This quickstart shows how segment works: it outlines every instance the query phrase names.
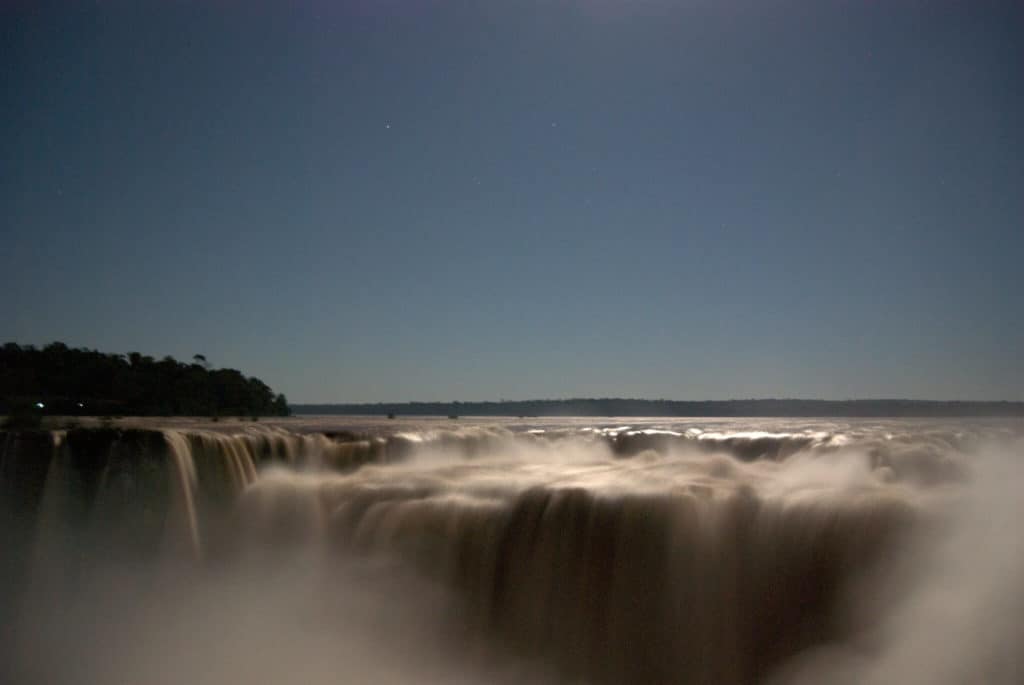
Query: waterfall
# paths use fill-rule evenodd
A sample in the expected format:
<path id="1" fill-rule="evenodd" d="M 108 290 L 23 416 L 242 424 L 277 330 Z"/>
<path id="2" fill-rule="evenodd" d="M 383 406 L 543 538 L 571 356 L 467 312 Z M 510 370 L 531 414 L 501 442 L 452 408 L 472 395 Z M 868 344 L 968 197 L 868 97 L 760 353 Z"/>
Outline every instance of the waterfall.
<path id="1" fill-rule="evenodd" d="M 369 432 L 355 430 L 294 432 L 275 425 L 216 430 L 192 426 L 110 427 L 0 434 L 0 490 L 9 551 L 4 560 L 5 659 L 13 678 L 65 682 L 81 671 L 83 681 L 236 682 L 254 664 L 279 675 L 290 659 L 314 659 L 318 683 L 349 678 L 408 683 L 423 662 L 439 680 L 612 683 L 802 683 L 839 678 L 882 682 L 896 671 L 912 683 L 921 643 L 908 635 L 938 633 L 936 615 L 979 634 L 933 681 L 954 673 L 993 672 L 992 683 L 1012 682 L 1021 664 L 1006 646 L 1017 640 L 1008 611 L 1024 598 L 1024 565 L 1019 546 L 986 547 L 988 513 L 1007 526 L 1021 511 L 1012 489 L 1023 444 L 1016 428 L 919 422 L 837 425 L 819 421 L 806 426 L 699 427 L 694 425 L 583 427 L 569 423 L 526 430 L 494 425 Z M 195 664 L 183 655 L 205 650 L 196 622 L 209 620 L 264 648 L 235 664 L 211 653 Z M 165 673 L 100 646 L 124 643 L 181 655 Z M 306 634 L 312 624 L 355 651 L 344 661 Z M 390 634 L 404 632 L 410 663 L 386 656 Z M 952 588 L 971 603 L 948 611 L 940 604 Z M 41 649 L 67 655 L 68 666 L 41 658 Z M 252 612 L 267 612 L 268 624 L 253 624 Z"/>

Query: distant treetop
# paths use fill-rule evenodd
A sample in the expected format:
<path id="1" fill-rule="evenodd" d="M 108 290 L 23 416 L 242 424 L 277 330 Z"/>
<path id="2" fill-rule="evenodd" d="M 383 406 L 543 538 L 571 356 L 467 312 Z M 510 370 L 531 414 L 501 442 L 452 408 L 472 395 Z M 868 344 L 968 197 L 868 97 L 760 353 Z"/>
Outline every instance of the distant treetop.
<path id="1" fill-rule="evenodd" d="M 70 348 L 59 341 L 40 348 L 8 342 L 0 348 L 0 415 L 28 407 L 50 414 L 85 415 L 285 416 L 290 413 L 285 395 L 274 392 L 258 378 L 245 376 L 235 369 L 212 369 L 203 354 L 195 354 L 191 364 L 180 362 L 169 356 L 157 361 L 138 352 L 111 354 L 83 348 Z"/>
<path id="2" fill-rule="evenodd" d="M 538 400 L 485 402 L 419 402 L 363 404 L 296 404 L 291 407 L 298 414 L 376 415 L 403 416 L 574 416 L 617 417 L 634 416 L 678 417 L 905 417 L 1024 416 L 1024 403 L 1000 401 L 939 401 L 896 399 L 871 399 L 834 401 L 798 399 L 756 399 L 705 401 L 686 401 L 615 398 L 575 398 Z"/>

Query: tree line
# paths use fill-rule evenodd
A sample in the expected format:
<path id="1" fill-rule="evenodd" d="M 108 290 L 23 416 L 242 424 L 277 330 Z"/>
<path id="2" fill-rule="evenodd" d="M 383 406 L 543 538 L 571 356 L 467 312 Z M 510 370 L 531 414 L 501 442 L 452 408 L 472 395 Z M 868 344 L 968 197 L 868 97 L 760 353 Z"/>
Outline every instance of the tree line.
<path id="1" fill-rule="evenodd" d="M 158 360 L 140 353 L 113 354 L 82 348 L 72 348 L 61 342 L 54 342 L 41 348 L 8 342 L 0 348 L 0 414 L 34 411 L 51 415 L 212 416 L 284 416 L 290 413 L 286 398 L 255 377 L 247 377 L 237 370 L 212 368 L 203 355 L 196 354 L 190 363 L 183 363 L 170 356 Z"/>
<path id="2" fill-rule="evenodd" d="M 938 401 L 903 399 L 821 400 L 795 399 L 756 399 L 705 401 L 686 401 L 613 398 L 575 398 L 519 401 L 370 403 L 354 404 L 296 404 L 291 407 L 298 414 L 439 416 L 571 416 L 618 417 L 633 416 L 670 417 L 915 417 L 1024 416 L 1024 403 L 1001 401 Z"/>

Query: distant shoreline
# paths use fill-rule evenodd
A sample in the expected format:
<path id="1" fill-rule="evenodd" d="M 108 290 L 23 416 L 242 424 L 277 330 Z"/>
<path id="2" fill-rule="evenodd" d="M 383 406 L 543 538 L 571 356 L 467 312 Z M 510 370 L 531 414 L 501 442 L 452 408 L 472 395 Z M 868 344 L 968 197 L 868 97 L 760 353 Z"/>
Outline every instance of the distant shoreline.
<path id="1" fill-rule="evenodd" d="M 481 402 L 412 402 L 400 403 L 290 404 L 292 412 L 299 415 L 424 416 L 594 417 L 629 416 L 668 417 L 879 417 L 1024 417 L 1024 401 L 947 401 L 887 399 L 841 400 L 766 399 L 744 400 L 688 401 L 629 399 L 582 399 Z"/>

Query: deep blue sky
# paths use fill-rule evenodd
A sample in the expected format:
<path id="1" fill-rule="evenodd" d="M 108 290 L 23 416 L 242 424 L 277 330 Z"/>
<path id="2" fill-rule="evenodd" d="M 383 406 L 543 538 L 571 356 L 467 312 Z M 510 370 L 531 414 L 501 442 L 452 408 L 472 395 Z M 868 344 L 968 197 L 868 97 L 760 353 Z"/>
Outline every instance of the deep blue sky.
<path id="1" fill-rule="evenodd" d="M 975 1 L 596 0 L 460 2 L 459 1 L 249 2 L 6 2 L 0 5 L 0 231 L 0 339 L 190 357 L 195 353 L 262 378 L 295 402 L 622 396 L 686 399 L 789 396 L 1024 399 L 1024 3 Z"/>

